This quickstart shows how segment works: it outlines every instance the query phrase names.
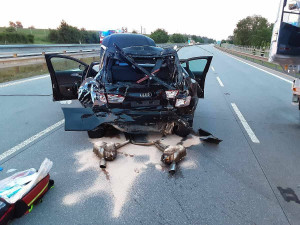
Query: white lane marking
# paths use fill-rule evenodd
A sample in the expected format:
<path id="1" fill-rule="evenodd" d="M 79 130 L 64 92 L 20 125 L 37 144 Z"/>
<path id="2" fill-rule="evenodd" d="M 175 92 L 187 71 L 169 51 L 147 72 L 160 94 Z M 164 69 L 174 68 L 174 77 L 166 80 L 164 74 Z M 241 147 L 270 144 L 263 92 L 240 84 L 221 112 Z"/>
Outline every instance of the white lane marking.
<path id="1" fill-rule="evenodd" d="M 45 135 L 56 128 L 63 124 L 65 120 L 64 119 L 56 123 L 42 131 L 29 138 L 21 143 L 10 149 L 6 151 L 0 155 L 0 161 L 4 159 L 18 151 L 34 141 Z"/>
<path id="2" fill-rule="evenodd" d="M 217 76 L 216 78 L 219 83 L 221 87 L 224 87 L 224 85 L 220 78 Z"/>
<path id="3" fill-rule="evenodd" d="M 213 66 L 211 67 L 213 71 L 215 71 L 214 67 Z"/>
<path id="4" fill-rule="evenodd" d="M 44 75 L 42 76 L 41 76 L 33 78 L 23 80 L 14 82 L 11 82 L 4 84 L 1 85 L 0 83 L 0 88 L 7 87 L 7 86 L 11 86 L 27 82 L 35 80 L 43 79 L 49 77 L 49 75 Z"/>
<path id="5" fill-rule="evenodd" d="M 235 57 L 234 57 L 231 55 L 227 53 L 221 52 L 229 56 L 230 57 L 235 59 L 239 61 L 248 65 L 257 69 L 273 76 L 277 78 L 292 84 L 294 82 L 292 81 L 291 81 L 280 76 L 274 74 L 270 72 L 260 68 L 248 63 L 241 60 Z"/>
<path id="6" fill-rule="evenodd" d="M 235 103 L 231 103 L 232 106 L 235 112 L 243 126 L 252 141 L 252 142 L 256 143 L 260 143 L 260 142 L 249 125 L 240 111 Z"/>

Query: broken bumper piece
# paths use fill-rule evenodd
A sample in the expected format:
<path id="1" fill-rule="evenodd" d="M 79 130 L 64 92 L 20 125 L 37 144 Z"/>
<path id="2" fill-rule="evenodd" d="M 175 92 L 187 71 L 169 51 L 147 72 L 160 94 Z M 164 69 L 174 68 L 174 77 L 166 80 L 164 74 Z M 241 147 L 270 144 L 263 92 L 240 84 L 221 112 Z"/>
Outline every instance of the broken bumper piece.
<path id="1" fill-rule="evenodd" d="M 90 108 L 62 108 L 64 114 L 65 120 L 65 131 L 88 131 L 93 130 L 102 125 L 111 125 L 117 129 L 123 132 L 132 133 L 163 132 L 170 129 L 170 127 L 177 123 L 184 124 L 189 124 L 187 123 L 183 123 L 184 119 L 178 115 L 173 111 L 136 111 L 121 109 L 114 109 L 108 112 L 100 112 L 96 113 Z"/>

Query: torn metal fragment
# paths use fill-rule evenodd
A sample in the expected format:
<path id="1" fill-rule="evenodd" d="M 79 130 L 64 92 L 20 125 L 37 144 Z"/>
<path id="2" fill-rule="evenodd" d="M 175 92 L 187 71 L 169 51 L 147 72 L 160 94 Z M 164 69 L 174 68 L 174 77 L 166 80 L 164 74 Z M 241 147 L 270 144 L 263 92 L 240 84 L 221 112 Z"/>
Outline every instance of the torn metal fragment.
<path id="1" fill-rule="evenodd" d="M 127 141 L 126 141 L 122 143 L 112 143 L 108 144 L 105 142 L 101 142 L 103 143 L 96 145 L 95 143 L 93 150 L 93 151 L 100 159 L 100 168 L 106 168 L 106 161 L 113 161 L 117 156 L 117 150 L 130 142 L 128 139 Z"/>
<path id="2" fill-rule="evenodd" d="M 214 136 L 210 133 L 204 130 L 200 129 L 199 128 L 198 132 L 200 139 L 200 140 L 211 143 L 218 144 L 224 140 L 222 140 Z"/>

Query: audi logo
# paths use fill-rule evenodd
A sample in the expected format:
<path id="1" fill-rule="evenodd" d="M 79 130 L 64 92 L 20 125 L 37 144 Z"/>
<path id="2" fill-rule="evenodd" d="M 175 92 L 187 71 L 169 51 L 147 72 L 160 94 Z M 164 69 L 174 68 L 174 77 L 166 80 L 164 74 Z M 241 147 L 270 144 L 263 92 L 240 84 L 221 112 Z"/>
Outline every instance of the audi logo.
<path id="1" fill-rule="evenodd" d="M 152 93 L 150 92 L 146 93 L 142 93 L 141 92 L 140 97 L 152 97 Z"/>

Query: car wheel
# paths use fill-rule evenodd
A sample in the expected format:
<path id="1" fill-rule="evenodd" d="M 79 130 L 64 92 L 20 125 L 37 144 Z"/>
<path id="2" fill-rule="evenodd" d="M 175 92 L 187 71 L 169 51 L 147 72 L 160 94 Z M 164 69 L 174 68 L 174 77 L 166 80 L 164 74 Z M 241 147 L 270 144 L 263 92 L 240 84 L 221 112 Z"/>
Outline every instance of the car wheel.
<path id="1" fill-rule="evenodd" d="M 105 134 L 105 129 L 103 127 L 99 127 L 94 130 L 88 131 L 87 131 L 89 138 L 100 138 L 104 136 Z"/>
<path id="2" fill-rule="evenodd" d="M 183 125 L 182 124 L 178 124 L 180 125 L 176 125 L 173 129 L 173 132 L 177 135 L 183 137 L 185 137 L 190 134 L 190 129 L 189 129 Z"/>

